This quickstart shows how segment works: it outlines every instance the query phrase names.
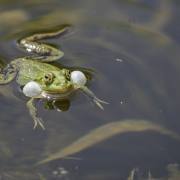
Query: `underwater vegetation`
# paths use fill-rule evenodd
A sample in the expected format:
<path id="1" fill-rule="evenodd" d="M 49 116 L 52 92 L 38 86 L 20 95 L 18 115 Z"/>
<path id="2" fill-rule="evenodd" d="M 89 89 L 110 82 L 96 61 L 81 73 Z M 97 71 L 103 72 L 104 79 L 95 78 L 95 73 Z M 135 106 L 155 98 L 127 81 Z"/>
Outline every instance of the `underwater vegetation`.
<path id="1" fill-rule="evenodd" d="M 143 120 L 138 120 L 132 119 L 134 120 L 127 120 L 112 122 L 101 126 L 95 129 L 94 129 L 87 134 L 81 137 L 68 146 L 62 149 L 57 152 L 53 153 L 46 158 L 40 161 L 38 164 L 41 164 L 49 162 L 53 160 L 59 159 L 67 157 L 91 147 L 91 146 L 96 145 L 96 144 L 106 140 L 116 135 L 131 132 L 151 131 L 155 131 L 162 134 L 169 136 L 178 140 L 180 140 L 180 136 L 164 127 L 155 123 L 150 122 Z"/>

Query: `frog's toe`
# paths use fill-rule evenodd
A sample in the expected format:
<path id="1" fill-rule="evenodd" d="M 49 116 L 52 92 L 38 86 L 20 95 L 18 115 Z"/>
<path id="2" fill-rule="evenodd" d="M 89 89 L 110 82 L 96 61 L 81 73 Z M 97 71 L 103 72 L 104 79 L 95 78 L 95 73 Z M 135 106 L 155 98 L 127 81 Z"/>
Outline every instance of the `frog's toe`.
<path id="1" fill-rule="evenodd" d="M 38 123 L 36 122 L 38 121 L 34 121 L 34 124 L 33 129 L 36 129 Z"/>
<path id="2" fill-rule="evenodd" d="M 38 118 L 34 119 L 34 125 L 33 129 L 36 129 L 38 125 L 39 126 L 44 130 L 45 130 L 45 125 L 44 127 L 43 120 L 41 118 Z"/>
<path id="3" fill-rule="evenodd" d="M 109 104 L 109 103 L 100 99 L 96 97 L 94 97 L 93 100 L 98 107 L 103 110 L 104 110 L 104 108 L 102 104 Z"/>

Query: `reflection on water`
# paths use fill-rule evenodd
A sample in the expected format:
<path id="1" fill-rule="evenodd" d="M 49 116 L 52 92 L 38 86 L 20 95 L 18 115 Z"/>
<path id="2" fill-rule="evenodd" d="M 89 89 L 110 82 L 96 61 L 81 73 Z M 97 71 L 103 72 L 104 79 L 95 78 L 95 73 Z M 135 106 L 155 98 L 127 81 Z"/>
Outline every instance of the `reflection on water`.
<path id="1" fill-rule="evenodd" d="M 0 178 L 5 179 L 79 179 L 91 179 L 95 180 L 122 179 L 162 178 L 178 179 L 180 158 L 179 154 L 180 146 L 179 141 L 167 135 L 179 134 L 180 130 L 179 113 L 179 102 L 180 80 L 179 71 L 180 67 L 179 58 L 179 12 L 180 5 L 178 1 L 172 0 L 149 1 L 143 0 L 81 0 L 73 1 L 43 0 L 29 0 L 25 1 L 19 0 L 9 1 L 1 0 L 0 25 L 0 55 L 2 60 L 0 68 L 15 58 L 25 56 L 24 52 L 19 51 L 14 43 L 17 39 L 33 32 L 45 31 L 66 24 L 72 24 L 72 30 L 62 38 L 52 39 L 49 43 L 56 44 L 64 51 L 65 55 L 59 62 L 65 66 L 93 69 L 93 76 L 89 86 L 99 96 L 107 100 L 111 104 L 106 106 L 104 112 L 98 109 L 80 93 L 75 96 L 70 103 L 64 102 L 62 108 L 68 111 L 58 112 L 52 109 L 50 105 L 39 102 L 38 111 L 46 123 L 47 131 L 32 130 L 32 123 L 25 106 L 26 100 L 18 90 L 16 83 L 1 87 L 0 92 L 1 99 L 0 104 L 1 111 L 0 126 Z M 54 161 L 36 166 L 38 162 L 42 161 L 44 157 L 56 157 Z M 127 129 L 121 127 L 125 119 L 131 119 L 130 125 Z M 143 126 L 137 119 L 145 119 L 147 124 Z M 71 155 L 69 159 L 59 158 Z M 154 124 L 154 128 L 150 128 L 149 124 Z M 57 157 L 53 152 L 60 152 Z M 114 127 L 118 129 L 114 135 Z M 141 129 L 136 133 L 136 127 Z M 115 126 L 108 126 L 115 122 Z M 155 128 L 158 123 L 159 130 Z M 65 151 L 69 153 L 63 155 Z M 115 118 L 119 121 L 114 122 Z"/>

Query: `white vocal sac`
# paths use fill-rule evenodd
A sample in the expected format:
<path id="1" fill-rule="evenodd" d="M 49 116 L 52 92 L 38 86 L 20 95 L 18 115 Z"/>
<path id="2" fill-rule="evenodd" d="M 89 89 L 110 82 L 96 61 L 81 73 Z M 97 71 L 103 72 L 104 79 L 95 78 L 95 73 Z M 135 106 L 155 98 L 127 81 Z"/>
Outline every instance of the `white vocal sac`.
<path id="1" fill-rule="evenodd" d="M 31 81 L 27 83 L 23 88 L 23 92 L 25 96 L 29 97 L 33 97 L 37 96 L 41 94 L 42 90 L 40 86 L 37 82 L 33 81 Z"/>
<path id="2" fill-rule="evenodd" d="M 83 72 L 79 71 L 72 71 L 71 74 L 71 81 L 75 84 L 82 86 L 84 86 L 86 84 L 87 80 L 87 79 Z"/>

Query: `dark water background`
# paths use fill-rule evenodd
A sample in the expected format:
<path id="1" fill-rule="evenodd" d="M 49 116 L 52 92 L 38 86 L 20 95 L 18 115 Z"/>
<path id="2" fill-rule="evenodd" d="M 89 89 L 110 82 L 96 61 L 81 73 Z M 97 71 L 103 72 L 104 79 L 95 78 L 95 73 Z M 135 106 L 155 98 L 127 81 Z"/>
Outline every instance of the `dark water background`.
<path id="1" fill-rule="evenodd" d="M 176 133 L 180 133 L 180 100 L 180 84 L 180 33 L 180 2 L 176 0 L 101 0 L 97 1 L 93 0 L 50 0 L 30 0 L 25 1 L 17 0 L 10 1 L 0 0 L 0 54 L 2 62 L 6 64 L 16 57 L 27 55 L 16 47 L 16 40 L 21 37 L 33 32 L 51 29 L 63 24 L 68 24 L 72 25 L 71 31 L 63 37 L 47 41 L 55 44 L 64 51 L 65 55 L 59 62 L 67 66 L 75 66 L 89 68 L 95 72 L 89 86 L 98 96 L 110 103 L 104 106 L 105 110 L 101 111 L 87 98 L 80 93 L 73 98 L 69 110 L 65 112 L 44 109 L 42 101 L 38 105 L 38 112 L 45 122 L 46 130 L 32 129 L 32 122 L 25 105 L 27 99 L 20 94 L 16 83 L 0 87 L 0 179 L 25 179 L 32 180 L 36 179 L 89 180 L 113 180 L 126 179 L 134 168 L 138 168 L 139 177 L 146 178 L 149 171 L 156 178 L 168 177 L 167 166 L 171 164 L 180 164 L 180 142 L 157 132 L 149 131 L 137 133 L 132 132 L 120 134 L 78 153 L 71 155 L 81 160 L 71 159 L 56 160 L 40 166 L 33 165 L 44 157 L 65 147 L 93 129 L 107 123 L 129 119 L 140 119 L 157 123 Z"/>

